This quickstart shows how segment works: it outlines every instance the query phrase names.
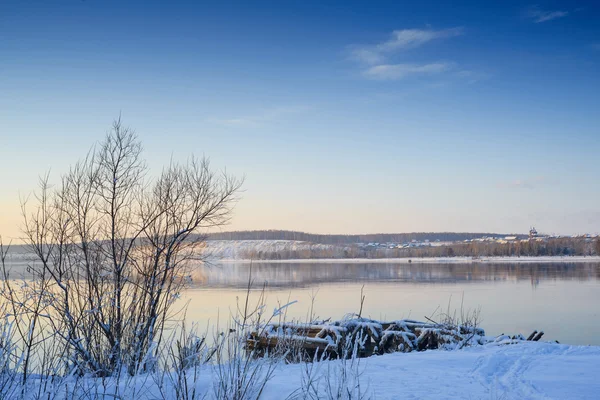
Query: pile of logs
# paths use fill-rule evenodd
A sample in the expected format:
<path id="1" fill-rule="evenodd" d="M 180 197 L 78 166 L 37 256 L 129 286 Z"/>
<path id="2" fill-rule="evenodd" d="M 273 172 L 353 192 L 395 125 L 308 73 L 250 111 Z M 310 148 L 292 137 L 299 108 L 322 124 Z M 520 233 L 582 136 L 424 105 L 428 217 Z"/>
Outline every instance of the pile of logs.
<path id="1" fill-rule="evenodd" d="M 305 360 L 319 358 L 336 358 L 365 357 L 395 352 L 422 351 L 432 349 L 458 349 L 466 346 L 481 345 L 493 342 L 501 344 L 506 344 L 524 340 L 538 341 L 544 333 L 535 331 L 526 339 L 523 335 L 487 337 L 484 330 L 476 326 L 430 323 L 411 320 L 404 320 L 389 322 L 383 322 L 362 318 L 352 318 L 346 320 L 313 324 L 285 323 L 272 323 L 250 333 L 246 343 L 246 349 L 258 356 L 276 353 L 286 353 L 289 359 Z"/>

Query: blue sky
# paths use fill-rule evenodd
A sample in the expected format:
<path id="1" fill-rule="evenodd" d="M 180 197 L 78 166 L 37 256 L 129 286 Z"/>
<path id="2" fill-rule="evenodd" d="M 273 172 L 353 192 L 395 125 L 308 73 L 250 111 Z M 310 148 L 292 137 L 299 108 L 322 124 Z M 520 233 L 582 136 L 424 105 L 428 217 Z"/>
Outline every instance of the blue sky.
<path id="1" fill-rule="evenodd" d="M 191 153 L 209 155 L 215 166 L 246 177 L 245 192 L 229 229 L 286 229 L 338 233 L 427 231 L 482 231 L 525 232 L 531 224 L 548 233 L 600 232 L 600 191 L 598 155 L 600 142 L 600 6 L 591 2 L 560 1 L 532 3 L 504 1 L 494 3 L 425 1 L 413 2 L 230 2 L 135 1 L 1 1 L 0 9 L 0 149 L 3 189 L 0 193 L 0 233 L 7 237 L 18 237 L 19 197 L 34 190 L 38 175 L 50 169 L 55 179 L 102 137 L 118 113 L 142 138 L 151 167 L 157 170 L 172 157 L 185 158 Z"/>

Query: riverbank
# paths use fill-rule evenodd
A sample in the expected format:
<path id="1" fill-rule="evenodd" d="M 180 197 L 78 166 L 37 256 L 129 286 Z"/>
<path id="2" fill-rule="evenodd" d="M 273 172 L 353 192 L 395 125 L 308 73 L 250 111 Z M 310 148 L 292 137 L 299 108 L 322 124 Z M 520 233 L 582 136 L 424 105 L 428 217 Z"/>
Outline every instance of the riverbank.
<path id="1" fill-rule="evenodd" d="M 381 399 L 541 399 L 596 399 L 600 390 L 600 382 L 597 378 L 600 373 L 600 347 L 572 346 L 532 342 L 524 342 L 514 345 L 496 346 L 492 345 L 480 346 L 454 351 L 428 351 L 419 353 L 393 354 L 363 359 L 359 368 L 361 384 L 372 398 Z M 302 366 L 290 365 L 281 368 L 266 388 L 264 399 L 284 399 L 300 382 Z M 334 370 L 341 361 L 332 361 L 320 368 Z"/>
<path id="2" fill-rule="evenodd" d="M 373 259 L 365 258 L 341 258 L 337 259 L 333 258 L 297 259 L 266 260 L 234 259 L 211 259 L 210 262 L 215 263 L 321 263 L 384 263 L 403 264 L 407 263 L 428 264 L 443 264 L 488 263 L 600 263 L 600 256 L 537 256 L 525 257 L 480 257 L 476 258 L 470 257 L 434 257 L 412 258 L 377 258 Z"/>
<path id="3" fill-rule="evenodd" d="M 244 381 L 245 398 L 267 400 L 334 399 L 338 389 L 353 396 L 340 398 L 351 398 L 387 400 L 398 399 L 422 399 L 427 400 L 460 399 L 520 400 L 525 399 L 597 399 L 600 392 L 600 347 L 588 346 L 573 346 L 536 342 L 522 342 L 508 345 L 492 344 L 451 351 L 435 350 L 422 352 L 386 354 L 353 361 L 336 360 L 309 364 L 279 364 L 269 372 L 264 368 L 253 369 L 252 383 Z M 232 398 L 225 396 L 217 397 L 215 393 L 244 376 L 229 375 L 229 369 L 213 365 L 206 365 L 196 370 L 190 370 L 182 382 L 181 375 L 162 373 L 143 374 L 135 377 L 105 378 L 79 378 L 72 376 L 43 388 L 37 388 L 33 378 L 23 398 L 32 400 L 39 391 L 43 394 L 50 393 L 50 398 L 65 399 L 75 393 L 83 398 L 124 398 L 173 400 L 177 398 L 203 398 L 207 399 Z M 263 388 L 260 383 L 267 372 L 272 375 Z"/>

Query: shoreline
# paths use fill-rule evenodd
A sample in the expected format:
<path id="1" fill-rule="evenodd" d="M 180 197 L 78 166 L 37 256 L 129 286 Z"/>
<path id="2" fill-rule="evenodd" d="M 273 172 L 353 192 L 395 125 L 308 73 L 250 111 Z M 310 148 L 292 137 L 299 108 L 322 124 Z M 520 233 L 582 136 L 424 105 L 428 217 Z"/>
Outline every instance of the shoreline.
<path id="1" fill-rule="evenodd" d="M 536 263 L 600 263 L 600 256 L 540 256 L 508 257 L 497 257 L 493 256 L 476 258 L 470 257 L 435 257 L 413 258 L 379 258 L 375 259 L 361 258 L 319 259 L 294 259 L 272 260 L 232 259 L 213 259 L 209 261 L 212 263 L 237 263 L 241 264 L 246 263 L 341 263 L 347 264 L 356 263 L 382 263 L 405 264 L 454 264 L 477 263 L 486 264 L 515 263 L 519 264 Z"/>

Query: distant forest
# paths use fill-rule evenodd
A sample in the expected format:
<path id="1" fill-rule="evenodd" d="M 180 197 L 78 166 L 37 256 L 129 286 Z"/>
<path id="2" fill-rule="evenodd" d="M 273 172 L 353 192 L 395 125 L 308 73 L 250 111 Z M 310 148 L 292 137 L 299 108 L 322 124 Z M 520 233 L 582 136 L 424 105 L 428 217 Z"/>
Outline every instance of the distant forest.
<path id="1" fill-rule="evenodd" d="M 524 239 L 528 235 L 518 234 L 480 233 L 444 232 L 424 232 L 380 234 L 363 234 L 353 235 L 331 234 L 314 234 L 296 231 L 276 230 L 257 230 L 255 231 L 235 231 L 209 234 L 208 239 L 213 240 L 289 240 L 304 241 L 313 243 L 337 245 L 361 243 L 406 243 L 414 240 L 421 242 L 428 240 L 432 242 L 438 240 L 442 242 L 455 242 L 484 237 L 492 237 L 517 236 Z"/>

